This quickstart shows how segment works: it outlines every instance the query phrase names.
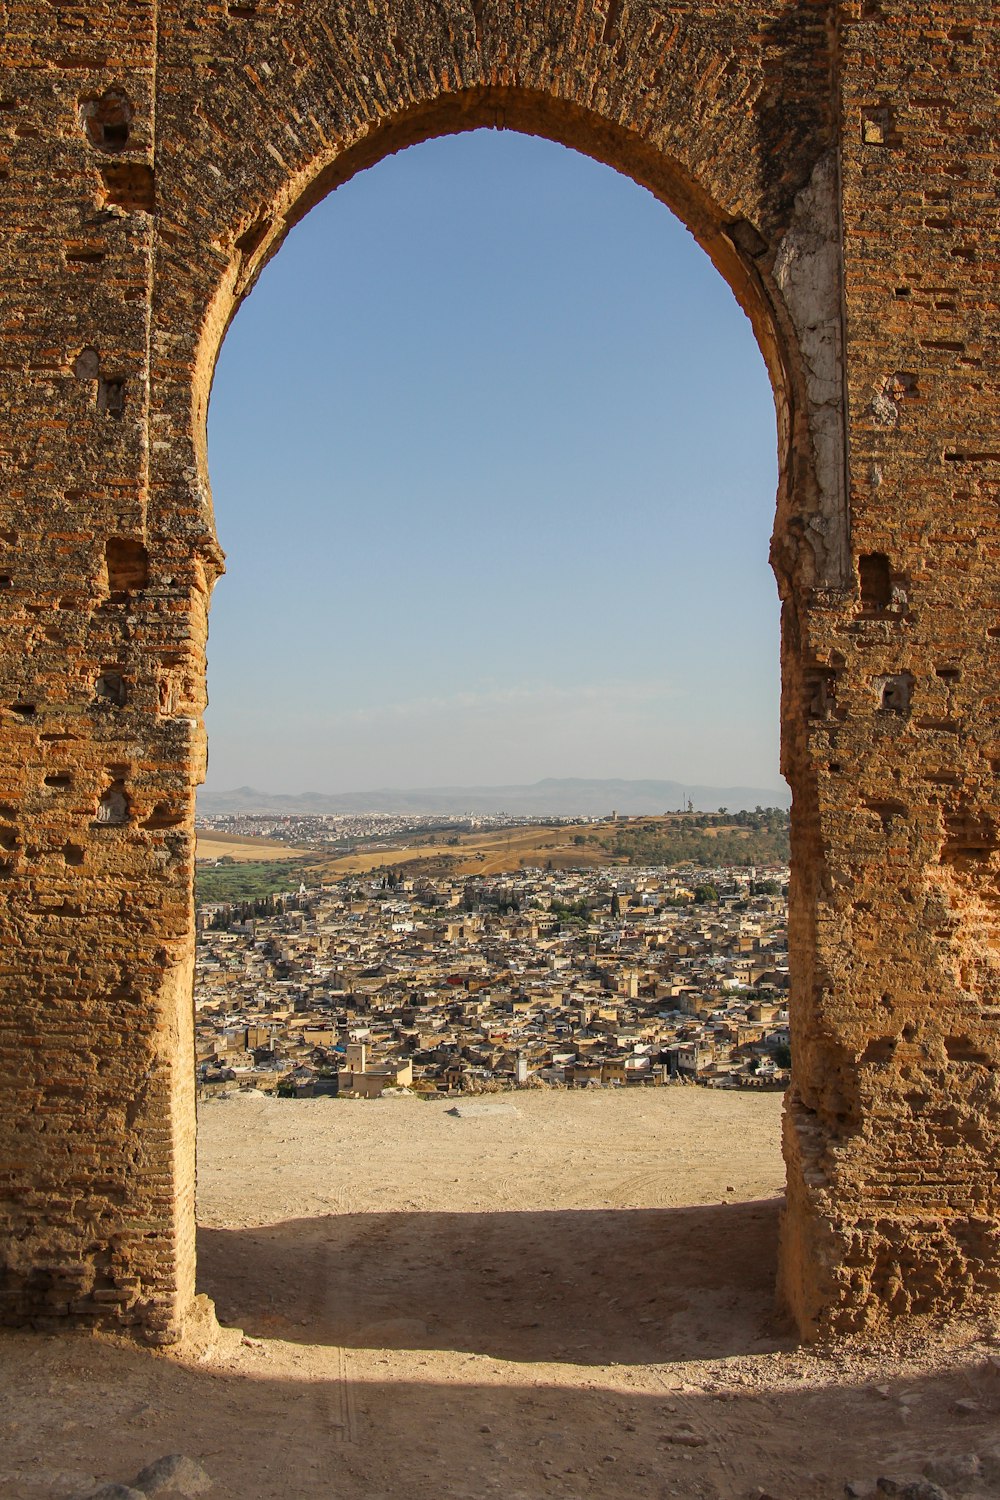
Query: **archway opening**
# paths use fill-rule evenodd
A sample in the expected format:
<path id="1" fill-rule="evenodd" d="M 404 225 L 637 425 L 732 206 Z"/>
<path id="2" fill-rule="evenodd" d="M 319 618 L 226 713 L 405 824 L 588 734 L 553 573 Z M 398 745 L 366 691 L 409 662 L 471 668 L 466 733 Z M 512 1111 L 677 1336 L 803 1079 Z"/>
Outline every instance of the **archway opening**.
<path id="1" fill-rule="evenodd" d="M 375 731 L 351 745 L 358 724 L 318 720 L 315 734 L 288 736 L 304 698 L 325 711 L 402 711 L 416 694 L 397 626 L 406 618 L 434 639 L 428 695 L 438 717 L 450 687 L 516 696 L 519 687 L 502 659 L 536 658 L 539 689 L 586 669 L 611 696 L 617 683 L 641 681 L 671 709 L 657 725 L 626 726 L 630 774 L 650 776 L 672 757 L 678 781 L 736 782 L 778 790 L 777 605 L 765 558 L 777 480 L 771 389 L 750 329 L 723 282 L 677 220 L 625 177 L 539 137 L 482 131 L 436 139 L 358 174 L 312 212 L 241 312 L 223 350 L 212 406 L 213 493 L 230 572 L 214 602 L 209 724 L 214 752 L 208 789 L 280 773 L 291 792 L 333 775 L 387 785 L 399 761 L 378 756 Z M 414 769 L 414 781 L 459 782 L 470 741 L 452 751 L 444 734 Z M 540 639 L 536 621 L 550 603 L 558 613 L 576 601 L 577 662 L 557 629 Z M 262 682 L 293 684 L 278 713 L 259 715 Z M 503 575 L 518 606 L 498 631 L 485 608 L 499 603 Z M 629 643 L 609 620 L 624 601 L 641 639 Z M 438 565 L 451 579 L 430 599 L 421 576 Z M 730 716 L 741 719 L 739 752 L 726 747 Z M 375 588 L 385 588 L 384 620 L 368 608 Z M 272 584 L 279 570 L 299 580 L 298 592 Z M 541 759 L 508 762 L 526 778 Z M 295 693 L 296 672 L 322 692 Z M 331 770 L 323 746 L 334 741 L 340 762 Z M 279 595 L 283 619 L 259 605 Z M 602 714 L 592 713 L 585 730 L 600 734 Z M 655 679 L 667 661 L 677 680 Z M 557 753 L 581 756 L 569 741 Z"/>
<path id="2" fill-rule="evenodd" d="M 698 1098 L 765 1119 L 766 1068 L 788 998 L 777 821 L 754 827 L 754 808 L 785 802 L 777 776 L 777 604 L 765 560 L 776 488 L 772 392 L 749 327 L 723 281 L 662 205 L 596 162 L 524 135 L 476 133 L 437 139 L 359 174 L 314 209 L 273 265 L 232 330 L 219 366 L 210 437 L 220 537 L 231 569 L 214 604 L 210 725 L 215 796 L 247 785 L 265 795 L 218 803 L 216 834 L 269 837 L 283 828 L 298 849 L 323 841 L 322 802 L 281 803 L 280 795 L 355 793 L 359 813 L 376 809 L 369 792 L 428 788 L 516 787 L 547 780 L 677 782 L 641 809 L 681 817 L 631 824 L 638 805 L 585 805 L 581 788 L 544 791 L 554 805 L 539 809 L 586 820 L 564 834 L 517 846 L 505 829 L 484 859 L 500 869 L 470 870 L 472 829 L 458 829 L 462 860 L 451 854 L 452 829 L 412 827 L 404 852 L 388 843 L 355 853 L 353 886 L 257 911 L 249 888 L 209 962 L 266 968 L 269 1008 L 213 982 L 199 992 L 200 1037 L 244 1032 L 240 1063 L 218 1092 L 241 1092 L 274 1052 L 275 1016 L 300 1068 L 407 1055 L 412 1063 L 441 1021 L 456 1033 L 459 1059 L 475 1037 L 528 1055 L 528 1071 L 547 1089 L 600 1085 L 595 1104 L 681 1096 L 671 1076 L 760 1080 L 738 1092 L 706 1087 Z M 665 1176 L 638 1152 L 634 1172 L 601 1177 L 601 1201 L 615 1211 L 657 1214 L 648 1183 Z M 528 1259 L 575 1198 L 548 1205 L 554 1219 L 501 1176 Z M 437 1070 L 434 1110 L 469 1101 L 460 1067 Z M 756 1185 L 780 1181 L 774 1108 Z M 273 1266 L 310 1230 L 264 1237 Z M 426 1225 L 381 1226 L 420 1254 Z M 378 912 L 382 955 L 350 935 Z M 703 1176 L 704 1209 L 734 1184 Z M 352 1206 L 363 1240 L 373 1226 L 371 1203 Z M 511 975 L 512 944 L 540 959 Z M 627 1221 L 594 1221 L 595 1244 Z M 557 1060 L 531 1069 L 536 1042 Z M 523 1017 L 547 1012 L 535 1037 Z"/>

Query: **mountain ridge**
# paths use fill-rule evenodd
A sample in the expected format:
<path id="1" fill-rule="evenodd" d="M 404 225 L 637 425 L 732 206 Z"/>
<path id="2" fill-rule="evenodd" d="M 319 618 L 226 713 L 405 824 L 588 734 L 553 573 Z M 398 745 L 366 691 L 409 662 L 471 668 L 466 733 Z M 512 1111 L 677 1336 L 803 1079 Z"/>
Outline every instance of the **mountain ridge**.
<path id="1" fill-rule="evenodd" d="M 695 811 L 738 810 L 764 806 L 789 807 L 791 795 L 787 788 L 726 787 L 686 784 L 671 780 L 607 778 L 548 778 L 533 783 L 487 786 L 412 788 L 379 788 L 368 791 L 334 794 L 311 792 L 296 794 L 267 793 L 248 786 L 225 791 L 198 791 L 198 813 L 204 817 L 230 814 L 291 816 L 364 814 L 368 813 L 442 815 L 505 813 L 515 816 L 606 816 L 613 811 L 628 815 L 651 815 L 684 809 L 690 799 Z"/>

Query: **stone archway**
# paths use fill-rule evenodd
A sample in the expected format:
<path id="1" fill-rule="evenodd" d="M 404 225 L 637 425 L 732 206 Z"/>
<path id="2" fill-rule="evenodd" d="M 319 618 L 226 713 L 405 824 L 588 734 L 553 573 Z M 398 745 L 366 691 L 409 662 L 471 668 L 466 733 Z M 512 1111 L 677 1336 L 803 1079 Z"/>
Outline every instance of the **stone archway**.
<path id="1" fill-rule="evenodd" d="M 788 1196 L 782 1251 L 782 1290 L 804 1334 L 860 1327 L 887 1314 L 972 1307 L 997 1291 L 995 916 L 1000 900 L 995 773 L 1000 740 L 989 682 L 1000 611 L 990 534 L 999 461 L 992 430 L 983 245 L 997 241 L 988 210 L 989 35 L 966 22 L 976 5 L 947 4 L 937 30 L 889 5 L 586 0 L 560 11 L 538 0 L 418 0 L 331 8 L 320 0 L 139 0 L 123 18 L 95 18 L 66 0 L 53 26 L 26 13 L 11 32 L 20 50 L 0 114 L 14 147 L 0 180 L 13 226 L 5 270 L 8 511 L 0 544 L 6 638 L 2 815 L 4 1139 L 7 1321 L 117 1322 L 165 1343 L 179 1336 L 193 1301 L 194 1118 L 191 1034 L 193 799 L 203 766 L 204 644 L 209 589 L 220 568 L 205 467 L 204 425 L 212 368 L 229 317 L 293 222 L 340 181 L 404 144 L 485 123 L 547 135 L 617 167 L 661 196 L 688 224 L 750 314 L 776 390 L 781 470 L 773 559 L 783 601 L 783 769 L 793 789 L 794 880 L 790 928 L 795 996 L 795 1082 L 786 1113 Z M 941 84 L 941 56 L 957 59 L 953 83 Z"/>

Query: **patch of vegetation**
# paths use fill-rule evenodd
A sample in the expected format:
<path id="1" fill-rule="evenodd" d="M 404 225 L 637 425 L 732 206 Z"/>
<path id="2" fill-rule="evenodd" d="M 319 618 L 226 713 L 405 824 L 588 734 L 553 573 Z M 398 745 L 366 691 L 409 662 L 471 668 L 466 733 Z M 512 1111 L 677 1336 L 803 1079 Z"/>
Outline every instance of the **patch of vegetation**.
<path id="1" fill-rule="evenodd" d="M 589 903 L 584 897 L 575 902 L 569 902 L 553 899 L 549 908 L 550 913 L 557 918 L 561 927 L 586 925 L 590 921 L 591 911 Z"/>
<path id="2" fill-rule="evenodd" d="M 308 860 L 258 861 L 235 862 L 222 859 L 215 865 L 197 864 L 196 869 L 196 904 L 226 902 L 235 903 L 254 900 L 297 890 L 304 879 L 307 884 L 315 880 L 315 872 Z"/>
<path id="3" fill-rule="evenodd" d="M 695 814 L 612 825 L 591 837 L 612 856 L 639 866 L 674 866 L 689 862 L 704 867 L 762 865 L 787 863 L 790 857 L 788 811 L 775 808 L 758 808 L 754 812 Z"/>

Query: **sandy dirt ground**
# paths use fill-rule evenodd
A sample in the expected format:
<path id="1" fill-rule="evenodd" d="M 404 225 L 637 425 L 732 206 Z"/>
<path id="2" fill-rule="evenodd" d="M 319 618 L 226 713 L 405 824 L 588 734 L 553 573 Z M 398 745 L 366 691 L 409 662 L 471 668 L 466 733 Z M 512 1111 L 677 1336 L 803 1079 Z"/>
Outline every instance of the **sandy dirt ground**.
<path id="1" fill-rule="evenodd" d="M 196 833 L 196 861 L 214 861 L 225 856 L 237 862 L 285 860 L 307 856 L 311 851 L 272 840 L 226 835 L 219 835 L 200 829 Z"/>
<path id="2" fill-rule="evenodd" d="M 241 1095 L 201 1106 L 199 1279 L 226 1327 L 203 1347 L 168 1356 L 97 1338 L 16 1333 L 0 1338 L 0 1495 L 18 1500 L 71 1500 L 101 1482 L 124 1481 L 161 1454 L 182 1452 L 204 1465 L 221 1500 L 285 1500 L 322 1495 L 350 1500 L 466 1500 L 607 1497 L 814 1500 L 843 1496 L 845 1480 L 915 1475 L 937 1459 L 940 1473 L 981 1470 L 964 1489 L 999 1494 L 1000 1383 L 993 1330 L 964 1328 L 833 1348 L 800 1349 L 774 1312 L 773 1291 L 782 1173 L 778 1144 L 780 1098 L 675 1088 L 625 1093 L 528 1092 L 469 1101 L 457 1117 L 447 1101 L 288 1101 Z"/>

